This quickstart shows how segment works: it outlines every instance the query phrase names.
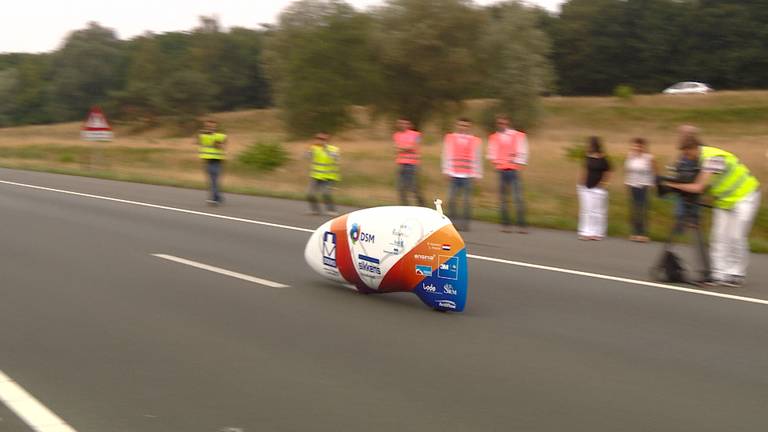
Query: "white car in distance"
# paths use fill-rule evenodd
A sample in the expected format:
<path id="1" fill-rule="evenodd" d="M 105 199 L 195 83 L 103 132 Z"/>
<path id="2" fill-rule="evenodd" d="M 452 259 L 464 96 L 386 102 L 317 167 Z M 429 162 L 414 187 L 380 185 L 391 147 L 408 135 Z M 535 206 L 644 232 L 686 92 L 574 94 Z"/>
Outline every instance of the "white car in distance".
<path id="1" fill-rule="evenodd" d="M 698 82 L 680 82 L 668 88 L 663 91 L 664 94 L 706 94 L 711 92 L 715 90 L 706 84 Z"/>

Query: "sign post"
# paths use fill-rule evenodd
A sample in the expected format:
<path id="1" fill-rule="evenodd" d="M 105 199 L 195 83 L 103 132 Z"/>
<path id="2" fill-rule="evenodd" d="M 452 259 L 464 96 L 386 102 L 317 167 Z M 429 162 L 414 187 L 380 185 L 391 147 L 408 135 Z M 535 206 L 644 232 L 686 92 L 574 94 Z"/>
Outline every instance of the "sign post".
<path id="1" fill-rule="evenodd" d="M 101 108 L 97 106 L 93 106 L 81 128 L 81 138 L 86 141 L 95 142 L 109 142 L 113 140 L 114 136 L 111 125 L 108 122 Z M 101 165 L 102 159 L 100 150 L 96 150 L 96 155 L 94 155 L 94 150 L 92 147 L 88 163 L 91 170 L 96 164 Z"/>
<path id="2" fill-rule="evenodd" d="M 101 142 L 112 141 L 114 137 L 112 129 L 100 107 L 94 105 L 91 109 L 86 120 L 83 125 L 81 131 L 81 136 L 84 141 L 96 141 Z"/>

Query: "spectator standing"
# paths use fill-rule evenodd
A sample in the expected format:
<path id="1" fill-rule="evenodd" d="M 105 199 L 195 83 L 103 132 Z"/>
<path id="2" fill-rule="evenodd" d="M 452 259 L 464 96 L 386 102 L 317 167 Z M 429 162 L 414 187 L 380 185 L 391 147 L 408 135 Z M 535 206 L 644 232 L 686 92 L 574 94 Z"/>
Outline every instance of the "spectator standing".
<path id="1" fill-rule="evenodd" d="M 749 244 L 748 239 L 760 202 L 761 195 L 759 182 L 745 165 L 733 153 L 714 147 L 705 146 L 693 135 L 684 135 L 679 148 L 687 159 L 700 161 L 701 170 L 693 183 L 668 183 L 669 186 L 688 193 L 701 194 L 705 193 L 713 199 L 713 214 L 710 255 L 712 267 L 711 280 L 701 281 L 706 284 L 733 287 L 741 287 L 744 281 L 749 260 Z"/>
<path id="2" fill-rule="evenodd" d="M 399 118 L 396 125 L 397 129 L 393 136 L 395 147 L 397 153 L 396 162 L 398 166 L 398 192 L 401 205 L 409 206 L 409 200 L 408 195 L 412 193 L 416 201 L 419 206 L 424 206 L 425 202 L 420 191 L 418 179 L 418 168 L 420 164 L 420 145 L 422 138 L 422 134 L 414 129 L 411 120 L 404 118 Z"/>
<path id="3" fill-rule="evenodd" d="M 601 240 L 605 237 L 607 224 L 608 192 L 606 188 L 610 175 L 611 166 L 604 152 L 600 138 L 592 136 L 588 140 L 586 154 L 581 180 L 577 187 L 580 207 L 578 230 L 580 240 Z"/>
<path id="4" fill-rule="evenodd" d="M 521 171 L 528 162 L 528 143 L 526 133 L 511 129 L 509 117 L 500 114 L 496 118 L 496 125 L 497 131 L 489 137 L 487 157 L 493 164 L 499 175 L 499 190 L 501 219 L 503 232 L 512 232 L 508 204 L 510 191 L 513 195 L 517 212 L 518 233 L 527 233 L 527 225 L 525 217 L 525 207 L 521 175 Z"/>
<path id="5" fill-rule="evenodd" d="M 631 230 L 630 241 L 647 242 L 648 217 L 650 194 L 650 189 L 655 183 L 657 172 L 656 162 L 653 155 L 649 151 L 647 141 L 643 138 L 633 138 L 625 162 L 625 184 L 628 188 L 630 207 L 630 220 Z"/>
<path id="6" fill-rule="evenodd" d="M 199 147 L 199 158 L 205 162 L 205 168 L 209 181 L 210 198 L 206 201 L 210 205 L 217 206 L 223 203 L 223 198 L 220 193 L 219 184 L 219 179 L 221 174 L 223 162 L 225 158 L 225 148 L 228 138 L 226 134 L 218 132 L 218 123 L 214 120 L 205 120 L 204 125 L 197 137 L 196 142 Z"/>
<path id="7" fill-rule="evenodd" d="M 459 231 L 468 231 L 471 214 L 471 205 L 472 183 L 473 178 L 482 178 L 482 161 L 481 157 L 482 143 L 480 138 L 470 133 L 471 121 L 466 118 L 461 118 L 456 122 L 455 131 L 445 136 L 442 157 L 442 170 L 444 174 L 450 177 L 449 202 L 449 216 Z M 463 196 L 463 211 L 461 215 L 457 212 L 457 206 L 460 194 Z"/>
<path id="8" fill-rule="evenodd" d="M 332 196 L 332 191 L 336 183 L 341 179 L 339 166 L 340 156 L 340 152 L 339 148 L 333 145 L 329 144 L 330 134 L 321 132 L 315 135 L 315 140 L 308 153 L 311 161 L 310 185 L 308 195 L 308 199 L 311 209 L 311 214 L 318 215 L 324 214 L 318 202 L 318 197 L 322 195 L 328 215 L 337 215 Z"/>

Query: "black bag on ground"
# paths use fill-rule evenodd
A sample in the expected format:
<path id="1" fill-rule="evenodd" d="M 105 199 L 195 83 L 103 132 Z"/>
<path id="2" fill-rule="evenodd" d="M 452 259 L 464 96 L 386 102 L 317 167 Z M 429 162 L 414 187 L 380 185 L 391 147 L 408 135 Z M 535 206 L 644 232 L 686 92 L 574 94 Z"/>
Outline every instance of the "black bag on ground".
<path id="1" fill-rule="evenodd" d="M 675 283 L 687 282 L 687 279 L 681 258 L 676 254 L 669 250 L 665 250 L 656 268 L 653 269 L 653 276 L 656 280 Z"/>

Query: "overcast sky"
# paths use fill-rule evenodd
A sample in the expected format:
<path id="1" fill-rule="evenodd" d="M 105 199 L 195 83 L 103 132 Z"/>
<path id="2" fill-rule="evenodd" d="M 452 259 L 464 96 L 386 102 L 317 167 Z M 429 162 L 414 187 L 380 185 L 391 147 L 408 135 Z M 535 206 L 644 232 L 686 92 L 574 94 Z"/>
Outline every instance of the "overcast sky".
<path id="1" fill-rule="evenodd" d="M 127 39 L 149 30 L 156 32 L 188 30 L 197 25 L 199 15 L 217 15 L 224 27 L 237 26 L 256 28 L 261 23 L 274 22 L 281 9 L 293 1 L 289 0 L 125 0 L 118 1 L 101 0 L 18 0 L 5 2 L 0 29 L 0 52 L 44 52 L 56 49 L 71 30 L 83 28 L 88 21 L 96 21 L 105 26 L 116 29 L 120 38 Z M 537 4 L 555 11 L 563 0 L 529 0 L 528 3 Z M 383 0 L 346 0 L 358 8 L 362 8 L 381 3 Z M 492 4 L 499 0 L 474 0 L 480 4 Z"/>

